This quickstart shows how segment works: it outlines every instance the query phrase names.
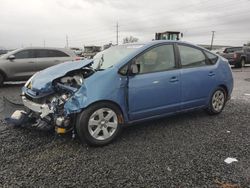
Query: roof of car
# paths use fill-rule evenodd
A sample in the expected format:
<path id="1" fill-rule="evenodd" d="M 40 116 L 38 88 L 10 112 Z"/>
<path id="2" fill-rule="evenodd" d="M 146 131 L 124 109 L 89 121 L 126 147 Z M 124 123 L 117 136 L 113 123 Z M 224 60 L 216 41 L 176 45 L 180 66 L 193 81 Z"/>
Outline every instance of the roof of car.
<path id="1" fill-rule="evenodd" d="M 209 51 L 205 48 L 203 48 L 203 47 L 189 42 L 183 41 L 167 40 L 152 40 L 154 41 L 144 42 L 140 42 L 132 43 L 122 44 L 125 45 L 141 45 L 146 48 L 154 45 L 165 43 L 174 43 L 185 44 L 194 46 L 198 48 L 203 49 L 207 51 Z"/>
<path id="2" fill-rule="evenodd" d="M 22 49 L 42 49 L 55 50 L 72 50 L 69 48 L 65 48 L 51 47 L 25 47 L 23 48 L 19 48 Z"/>

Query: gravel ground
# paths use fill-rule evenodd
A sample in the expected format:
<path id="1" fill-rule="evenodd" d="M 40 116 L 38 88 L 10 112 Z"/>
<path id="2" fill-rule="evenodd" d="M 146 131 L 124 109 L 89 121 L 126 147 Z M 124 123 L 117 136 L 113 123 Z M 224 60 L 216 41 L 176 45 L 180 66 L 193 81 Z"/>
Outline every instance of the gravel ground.
<path id="1" fill-rule="evenodd" d="M 126 187 L 220 187 L 225 188 L 250 187 L 250 95 L 250 83 L 244 79 L 250 78 L 250 68 L 246 68 L 242 71 L 234 69 L 235 87 L 231 101 L 227 103 L 223 113 L 217 116 L 208 116 L 204 111 L 198 111 L 140 124 L 125 128 L 120 138 L 110 145 L 100 148 L 90 148 L 86 145 L 81 145 L 77 139 L 72 140 L 70 135 L 61 137 L 53 135 L 55 134 L 8 127 L 0 119 L 0 187 Z M 19 101 L 20 88 L 22 85 L 9 85 L 0 89 L 0 97 L 5 96 L 14 101 Z M 227 164 L 223 161 L 228 157 L 234 157 L 239 161 Z"/>

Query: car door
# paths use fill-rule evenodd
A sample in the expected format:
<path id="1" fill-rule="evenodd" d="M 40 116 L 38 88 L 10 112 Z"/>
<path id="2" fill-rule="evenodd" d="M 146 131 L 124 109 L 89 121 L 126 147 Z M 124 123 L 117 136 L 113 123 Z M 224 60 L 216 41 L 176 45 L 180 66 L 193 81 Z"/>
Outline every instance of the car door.
<path id="1" fill-rule="evenodd" d="M 204 52 L 200 49 L 193 46 L 179 44 L 178 46 L 180 57 L 181 67 L 182 65 L 181 72 L 181 94 L 182 110 L 199 107 L 206 105 L 207 100 L 212 90 L 216 87 L 215 83 L 217 71 L 216 70 L 217 65 L 215 64 L 209 63 Z"/>
<path id="2" fill-rule="evenodd" d="M 13 54 L 15 58 L 14 59 L 10 59 L 7 68 L 8 66 L 8 68 L 10 75 L 11 78 L 20 79 L 26 79 L 34 74 L 36 67 L 36 59 L 34 55 L 34 50 L 32 49 L 24 49 L 26 50 L 21 50 Z"/>
<path id="3" fill-rule="evenodd" d="M 180 110 L 180 71 L 177 67 L 175 62 L 174 47 L 172 44 L 167 44 L 152 48 L 137 57 L 132 61 L 132 65 L 136 65 L 138 68 L 138 73 L 129 77 L 128 86 L 128 100 L 129 116 L 130 120 L 136 120 L 148 118 L 159 115 L 175 112 Z"/>

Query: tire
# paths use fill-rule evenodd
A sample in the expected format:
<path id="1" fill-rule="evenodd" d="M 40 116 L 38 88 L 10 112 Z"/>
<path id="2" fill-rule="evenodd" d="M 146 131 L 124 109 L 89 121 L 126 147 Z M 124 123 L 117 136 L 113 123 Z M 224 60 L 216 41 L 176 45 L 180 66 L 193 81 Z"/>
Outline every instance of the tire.
<path id="1" fill-rule="evenodd" d="M 4 83 L 4 77 L 0 72 L 0 87 L 2 87 Z"/>
<path id="2" fill-rule="evenodd" d="M 243 67 L 245 67 L 245 60 L 246 59 L 242 58 L 240 64 L 240 68 Z"/>
<path id="3" fill-rule="evenodd" d="M 207 109 L 207 112 L 211 115 L 216 115 L 222 112 L 224 108 L 226 102 L 227 96 L 226 92 L 222 87 L 218 87 L 214 92 L 211 97 L 209 101 L 209 105 Z"/>
<path id="4" fill-rule="evenodd" d="M 88 145 L 93 146 L 103 146 L 108 144 L 112 142 L 116 138 L 117 138 L 121 131 L 122 130 L 123 118 L 122 114 L 119 108 L 115 105 L 111 103 L 103 102 L 99 103 L 96 103 L 85 109 L 78 115 L 76 125 L 76 132 L 78 136 L 82 143 L 86 142 Z"/>
<path id="5" fill-rule="evenodd" d="M 237 68 L 241 68 L 241 61 L 240 63 L 236 63 L 234 67 Z"/>

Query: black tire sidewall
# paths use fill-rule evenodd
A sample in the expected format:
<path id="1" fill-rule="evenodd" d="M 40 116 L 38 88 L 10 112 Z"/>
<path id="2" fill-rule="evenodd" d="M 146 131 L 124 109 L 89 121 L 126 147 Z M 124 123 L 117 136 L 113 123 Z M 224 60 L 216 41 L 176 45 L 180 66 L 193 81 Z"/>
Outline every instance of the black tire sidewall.
<path id="1" fill-rule="evenodd" d="M 215 89 L 210 98 L 209 102 L 209 106 L 207 110 L 208 110 L 209 114 L 213 115 L 218 114 L 220 114 L 223 110 L 225 106 L 227 99 L 227 94 L 225 90 L 226 89 L 221 88 L 223 87 L 219 87 Z M 219 112 L 215 110 L 214 109 L 212 103 L 213 98 L 214 94 L 218 91 L 222 91 L 224 95 L 224 103 L 222 108 Z"/>
<path id="2" fill-rule="evenodd" d="M 119 108 L 115 105 L 111 103 L 101 102 L 102 103 L 97 103 L 92 105 L 85 109 L 78 115 L 76 125 L 76 132 L 78 136 L 82 143 L 86 142 L 88 145 L 95 146 L 101 146 L 106 145 L 112 142 L 120 133 L 122 129 L 123 120 L 123 118 L 122 119 L 122 123 L 120 122 L 119 117 L 122 117 L 122 115 L 122 114 Z M 118 122 L 118 126 L 114 134 L 109 138 L 105 140 L 98 140 L 92 137 L 89 132 L 88 127 L 88 123 L 90 116 L 97 110 L 101 108 L 109 108 L 115 112 L 118 118 Z"/>
<path id="3" fill-rule="evenodd" d="M 0 87 L 3 86 L 4 78 L 4 77 L 0 72 Z"/>
<path id="4" fill-rule="evenodd" d="M 245 60 L 246 59 L 242 58 L 240 63 L 240 67 L 244 67 L 245 65 Z M 244 61 L 244 65 L 243 63 Z"/>

